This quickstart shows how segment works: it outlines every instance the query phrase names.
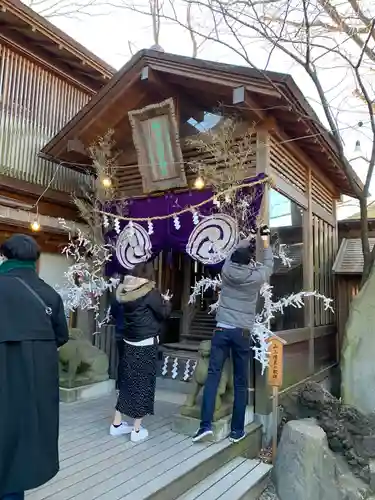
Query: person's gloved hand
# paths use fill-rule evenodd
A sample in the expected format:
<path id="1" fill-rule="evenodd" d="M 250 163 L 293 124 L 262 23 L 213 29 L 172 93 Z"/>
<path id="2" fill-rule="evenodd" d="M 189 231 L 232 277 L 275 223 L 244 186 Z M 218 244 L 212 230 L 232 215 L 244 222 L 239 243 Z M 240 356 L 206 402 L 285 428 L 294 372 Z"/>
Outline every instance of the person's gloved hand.
<path id="1" fill-rule="evenodd" d="M 271 232 L 268 226 L 269 225 L 262 225 L 259 229 L 259 233 L 262 239 L 265 240 L 269 238 Z"/>

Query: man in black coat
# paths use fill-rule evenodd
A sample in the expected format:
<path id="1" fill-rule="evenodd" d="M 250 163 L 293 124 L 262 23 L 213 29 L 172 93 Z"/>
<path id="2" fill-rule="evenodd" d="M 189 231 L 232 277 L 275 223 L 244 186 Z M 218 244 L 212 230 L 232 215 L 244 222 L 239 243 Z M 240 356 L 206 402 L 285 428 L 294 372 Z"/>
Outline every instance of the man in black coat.
<path id="1" fill-rule="evenodd" d="M 29 236 L 19 234 L 13 236 L 0 246 L 0 254 L 3 262 L 0 266 L 0 459 L 0 500 L 20 500 L 24 498 L 24 492 L 44 484 L 57 474 L 59 467 L 58 452 L 59 403 L 58 358 L 58 347 L 68 342 L 68 328 L 62 300 L 58 293 L 37 276 L 36 266 L 40 253 L 37 243 Z"/>

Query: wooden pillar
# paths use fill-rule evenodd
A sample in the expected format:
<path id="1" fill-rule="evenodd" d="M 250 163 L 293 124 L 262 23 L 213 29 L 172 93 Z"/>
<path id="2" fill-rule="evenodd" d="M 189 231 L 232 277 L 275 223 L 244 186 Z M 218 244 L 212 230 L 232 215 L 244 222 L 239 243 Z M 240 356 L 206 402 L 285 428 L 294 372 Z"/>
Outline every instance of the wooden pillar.
<path id="1" fill-rule="evenodd" d="M 190 323 L 190 310 L 192 306 L 188 303 L 191 291 L 191 273 L 192 259 L 187 254 L 183 254 L 183 279 L 182 290 L 181 307 L 182 315 L 180 327 L 180 342 L 182 335 L 186 335 L 189 333 Z"/>
<path id="2" fill-rule="evenodd" d="M 272 411 L 270 395 L 271 397 L 271 391 L 268 385 L 266 375 L 261 375 L 261 370 L 260 363 L 255 362 L 255 413 L 260 416 L 269 415 Z M 270 175 L 270 138 L 268 130 L 262 128 L 257 131 L 256 148 L 256 174 L 263 173 Z M 264 224 L 269 224 L 269 187 L 266 183 L 261 208 L 262 222 Z M 259 237 L 257 244 L 257 260 L 262 261 L 263 253 L 261 249 L 262 243 Z M 267 423 L 265 422 L 265 427 L 267 427 Z"/>
<path id="3" fill-rule="evenodd" d="M 304 290 L 309 291 L 314 291 L 314 266 L 313 243 L 313 226 L 312 203 L 312 192 L 311 171 L 311 167 L 309 167 L 307 173 L 307 192 L 306 190 L 308 204 L 307 209 L 304 213 L 303 222 L 303 278 Z M 309 374 L 313 374 L 315 369 L 314 344 L 314 297 L 305 299 L 305 310 L 304 308 L 305 325 L 309 330 L 309 347 L 308 368 Z"/>

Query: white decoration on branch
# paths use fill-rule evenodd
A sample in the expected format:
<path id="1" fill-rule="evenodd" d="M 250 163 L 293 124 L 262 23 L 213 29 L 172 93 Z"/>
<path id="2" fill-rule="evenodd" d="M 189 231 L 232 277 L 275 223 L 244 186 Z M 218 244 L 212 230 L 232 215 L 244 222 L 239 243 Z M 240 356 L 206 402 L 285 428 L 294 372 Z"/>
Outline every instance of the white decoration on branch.
<path id="1" fill-rule="evenodd" d="M 262 311 L 256 315 L 253 330 L 253 338 L 259 344 L 253 347 L 255 354 L 255 359 L 261 363 L 262 367 L 262 375 L 269 364 L 269 339 L 274 335 L 270 328 L 270 323 L 277 313 L 283 314 L 285 308 L 289 307 L 300 308 L 304 307 L 304 298 L 312 297 L 323 301 L 324 309 L 334 312 L 332 305 L 333 299 L 327 297 L 315 291 L 303 291 L 291 294 L 275 302 L 272 299 L 273 292 L 273 287 L 266 282 L 261 289 L 260 294 L 264 299 L 264 306 Z"/>
<path id="2" fill-rule="evenodd" d="M 208 290 L 212 289 L 216 291 L 221 288 L 222 284 L 221 276 L 219 274 L 214 278 L 210 278 L 206 277 L 199 280 L 192 288 L 192 292 L 189 298 L 189 304 L 194 304 L 199 296 Z"/>
<path id="3" fill-rule="evenodd" d="M 109 321 L 109 311 L 107 310 L 104 318 L 100 319 L 100 298 L 108 291 L 112 291 L 117 285 L 120 280 L 112 278 L 108 279 L 103 277 L 103 269 L 106 263 L 111 260 L 112 252 L 112 246 L 104 244 L 99 244 L 93 241 L 84 233 L 79 229 L 68 227 L 64 219 L 59 219 L 60 224 L 69 234 L 69 242 L 62 252 L 67 258 L 72 260 L 73 262 L 64 274 L 64 282 L 62 286 L 57 286 L 56 289 L 62 298 L 64 305 L 65 311 L 86 310 L 93 310 L 95 318 L 97 329 L 99 329 Z"/>
<path id="4" fill-rule="evenodd" d="M 165 294 L 161 294 L 161 295 L 165 301 L 169 302 L 173 297 L 173 294 L 170 294 L 170 291 L 169 288 Z"/>
<path id="5" fill-rule="evenodd" d="M 178 230 L 181 228 L 181 223 L 179 217 L 176 215 L 173 216 L 173 221 L 175 229 Z"/>
<path id="6" fill-rule="evenodd" d="M 259 291 L 264 300 L 263 310 L 256 315 L 253 327 L 252 337 L 258 344 L 252 347 L 255 353 L 254 357 L 261 363 L 263 375 L 269 363 L 269 339 L 275 335 L 270 329 L 270 323 L 277 313 L 283 314 L 285 308 L 289 307 L 300 308 L 304 307 L 304 299 L 310 297 L 323 301 L 325 311 L 326 310 L 334 311 L 332 306 L 333 300 L 315 291 L 302 291 L 298 293 L 294 293 L 279 300 L 274 302 L 272 298 L 273 292 L 273 287 L 266 282 Z M 211 287 L 214 291 L 218 291 L 222 285 L 220 274 L 214 278 L 203 278 L 196 283 L 192 288 L 192 292 L 189 299 L 189 304 L 195 303 L 198 297 Z M 210 306 L 210 313 L 215 312 L 219 305 L 220 299 L 220 294 L 218 301 Z"/>
<path id="7" fill-rule="evenodd" d="M 103 218 L 103 226 L 106 230 L 108 228 L 110 224 L 109 219 L 107 215 L 104 215 Z"/>

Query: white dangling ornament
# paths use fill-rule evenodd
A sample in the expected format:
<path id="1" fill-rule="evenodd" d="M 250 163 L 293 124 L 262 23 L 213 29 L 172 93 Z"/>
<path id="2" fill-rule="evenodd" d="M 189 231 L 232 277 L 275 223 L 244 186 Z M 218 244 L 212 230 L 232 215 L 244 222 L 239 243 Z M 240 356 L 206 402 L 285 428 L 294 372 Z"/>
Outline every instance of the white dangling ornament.
<path id="1" fill-rule="evenodd" d="M 231 203 L 231 199 L 229 195 L 226 195 L 225 198 L 225 202 L 229 204 Z"/>
<path id="2" fill-rule="evenodd" d="M 121 231 L 120 222 L 118 218 L 115 218 L 114 223 L 114 229 L 117 234 L 120 234 Z"/>
<path id="3" fill-rule="evenodd" d="M 199 213 L 195 210 L 193 210 L 192 215 L 193 220 L 193 224 L 196 225 L 199 223 Z"/>
<path id="4" fill-rule="evenodd" d="M 176 215 L 174 215 L 173 220 L 174 226 L 176 230 L 179 230 L 181 228 L 181 224 L 178 216 Z"/>
<path id="5" fill-rule="evenodd" d="M 109 226 L 109 219 L 107 215 L 104 215 L 103 218 L 103 226 L 106 230 Z"/>
<path id="6" fill-rule="evenodd" d="M 150 219 L 148 222 L 148 234 L 151 235 L 155 232 L 154 231 L 153 223 Z"/>
<path id="7" fill-rule="evenodd" d="M 220 208 L 220 201 L 215 197 L 213 201 L 213 204 L 218 208 Z"/>

